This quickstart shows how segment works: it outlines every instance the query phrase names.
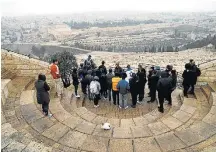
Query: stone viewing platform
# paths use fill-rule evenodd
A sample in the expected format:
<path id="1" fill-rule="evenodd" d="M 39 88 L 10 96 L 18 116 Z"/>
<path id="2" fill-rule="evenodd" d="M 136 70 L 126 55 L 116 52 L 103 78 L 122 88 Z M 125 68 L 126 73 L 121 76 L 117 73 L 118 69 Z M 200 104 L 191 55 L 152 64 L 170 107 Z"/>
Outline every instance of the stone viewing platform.
<path id="1" fill-rule="evenodd" d="M 156 103 L 137 105 L 137 108 L 133 109 L 120 110 L 111 104 L 106 100 L 99 100 L 100 107 L 96 109 L 92 108 L 94 104 L 89 101 L 83 102 L 82 97 L 78 99 L 72 96 L 73 92 L 72 88 L 64 89 L 64 98 L 54 98 L 55 91 L 53 82 L 49 75 L 48 63 L 33 59 L 11 52 L 2 51 L 2 65 L 1 90 L 2 94 L 1 99 L 2 103 L 1 110 L 1 137 L 2 141 L 1 143 L 2 151 L 43 152 L 139 152 L 196 152 L 200 151 L 205 152 L 216 152 L 216 79 L 215 75 L 216 69 L 216 61 L 214 60 L 201 64 L 200 66 L 202 74 L 198 81 L 206 83 L 201 86 L 197 85 L 195 89 L 195 95 L 185 99 L 182 95 L 182 90 L 178 89 L 172 94 L 173 98 L 173 103 L 172 107 L 165 105 L 165 112 L 162 114 L 158 112 Z M 50 104 L 50 112 L 54 115 L 51 118 L 45 117 L 42 113 L 40 105 L 37 104 L 35 93 L 34 82 L 37 75 L 42 72 L 47 75 L 48 82 L 51 87 L 50 95 L 51 99 Z M 111 129 L 106 131 L 101 129 L 101 124 L 108 121 L 111 125 Z M 100 60 L 108 61 L 110 58 L 102 56 Z M 139 54 L 135 54 L 130 56 L 139 56 Z M 145 101 L 149 98 L 145 96 Z M 188 62 L 187 58 L 183 61 Z M 139 61 L 137 57 L 135 62 Z M 173 62 L 171 60 L 166 62 Z"/>

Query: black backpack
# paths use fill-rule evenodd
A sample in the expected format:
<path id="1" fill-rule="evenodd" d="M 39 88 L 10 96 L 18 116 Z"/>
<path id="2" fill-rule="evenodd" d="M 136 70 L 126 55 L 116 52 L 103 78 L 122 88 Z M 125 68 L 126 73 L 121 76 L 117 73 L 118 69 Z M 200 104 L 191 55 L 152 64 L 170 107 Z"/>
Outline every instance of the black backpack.
<path id="1" fill-rule="evenodd" d="M 64 87 L 65 88 L 69 87 L 71 84 L 70 80 L 67 76 L 66 78 L 62 78 L 62 80 Z"/>

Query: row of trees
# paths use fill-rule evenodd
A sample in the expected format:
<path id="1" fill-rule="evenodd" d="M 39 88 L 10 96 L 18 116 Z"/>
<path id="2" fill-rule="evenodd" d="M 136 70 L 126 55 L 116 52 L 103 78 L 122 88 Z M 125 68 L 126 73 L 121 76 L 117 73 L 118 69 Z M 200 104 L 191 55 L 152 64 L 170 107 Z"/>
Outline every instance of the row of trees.
<path id="1" fill-rule="evenodd" d="M 178 52 L 179 50 L 179 48 L 178 47 L 168 46 L 170 45 L 166 46 L 154 46 L 156 45 L 148 46 L 121 46 L 111 45 L 107 46 L 95 45 L 86 45 L 79 43 L 75 43 L 75 47 L 76 47 L 89 50 L 96 51 L 103 51 L 116 52 L 120 51 L 119 52 L 135 51 L 140 52 L 154 52 L 152 53 L 157 52 Z"/>
<path id="2" fill-rule="evenodd" d="M 111 21 L 95 22 L 93 23 L 84 21 L 80 22 L 73 21 L 73 20 L 69 22 L 63 22 L 63 23 L 68 25 L 71 29 L 80 29 L 94 27 L 98 27 L 103 28 L 108 27 L 112 27 L 121 26 L 119 27 L 126 26 L 130 26 L 142 24 L 150 24 L 163 23 L 162 21 L 150 19 L 151 20 L 144 20 L 140 21 L 128 19 L 124 19 L 126 20 L 116 21 Z"/>
<path id="3" fill-rule="evenodd" d="M 189 44 L 185 45 L 184 44 L 184 48 L 189 49 L 196 48 L 200 48 L 206 46 L 211 43 L 212 44 L 215 46 L 216 49 L 216 35 L 213 36 L 209 35 L 207 37 L 200 40 L 198 40 Z"/>

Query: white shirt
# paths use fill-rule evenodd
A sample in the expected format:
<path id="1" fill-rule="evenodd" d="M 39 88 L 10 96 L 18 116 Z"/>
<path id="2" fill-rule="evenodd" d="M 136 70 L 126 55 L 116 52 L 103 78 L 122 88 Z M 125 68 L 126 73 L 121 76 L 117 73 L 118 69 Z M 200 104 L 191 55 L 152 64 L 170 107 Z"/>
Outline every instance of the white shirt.
<path id="1" fill-rule="evenodd" d="M 126 72 L 127 76 L 125 80 L 129 83 L 129 81 L 131 78 L 133 71 L 134 70 L 129 70 L 127 71 Z"/>

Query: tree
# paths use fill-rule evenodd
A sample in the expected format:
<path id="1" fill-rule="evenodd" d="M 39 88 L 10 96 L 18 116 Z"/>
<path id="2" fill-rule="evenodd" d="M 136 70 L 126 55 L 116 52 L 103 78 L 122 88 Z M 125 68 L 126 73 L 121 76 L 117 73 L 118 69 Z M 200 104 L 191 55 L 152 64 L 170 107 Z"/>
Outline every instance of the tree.
<path id="1" fill-rule="evenodd" d="M 59 63 L 59 70 L 62 76 L 64 77 L 68 76 L 72 74 L 72 71 L 73 69 L 78 67 L 76 58 L 73 53 L 69 52 L 65 50 L 62 52 L 58 52 L 52 55 L 50 55 L 44 60 L 47 62 L 52 63 L 53 58 L 54 59 L 57 59 Z"/>

